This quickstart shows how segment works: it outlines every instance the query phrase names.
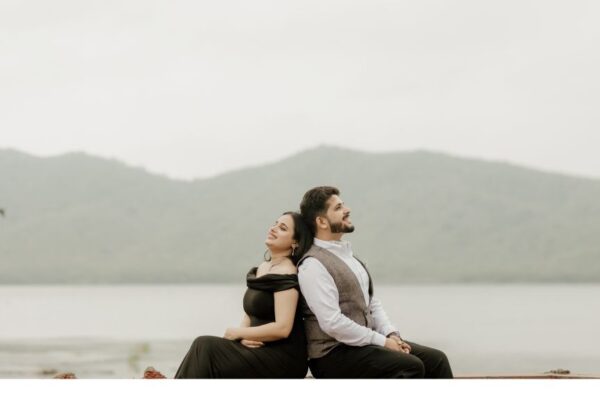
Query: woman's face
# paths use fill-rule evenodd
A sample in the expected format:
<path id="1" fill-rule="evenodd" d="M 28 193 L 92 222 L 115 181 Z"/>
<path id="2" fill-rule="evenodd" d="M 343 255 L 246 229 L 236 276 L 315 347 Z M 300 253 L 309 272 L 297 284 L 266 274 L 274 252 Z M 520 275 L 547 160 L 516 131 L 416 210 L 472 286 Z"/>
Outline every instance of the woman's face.
<path id="1" fill-rule="evenodd" d="M 291 215 L 281 215 L 276 221 L 268 230 L 265 242 L 266 245 L 272 252 L 279 251 L 291 250 L 292 244 L 296 242 L 293 240 L 294 230 L 294 222 Z"/>

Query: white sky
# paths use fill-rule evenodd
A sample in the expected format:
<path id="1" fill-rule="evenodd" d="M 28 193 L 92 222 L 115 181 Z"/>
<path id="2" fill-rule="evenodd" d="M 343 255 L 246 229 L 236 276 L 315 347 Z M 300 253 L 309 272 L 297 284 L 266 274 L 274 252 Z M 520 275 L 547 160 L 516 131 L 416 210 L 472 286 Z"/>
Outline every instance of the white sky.
<path id="1" fill-rule="evenodd" d="M 169 0 L 56 0 L 50 1 L 0 0 L 0 148 L 13 148 L 44 156 L 79 150 L 120 160 L 177 178 L 203 177 L 246 166 L 269 162 L 323 143 L 372 151 L 425 149 L 478 158 L 500 160 L 545 169 L 600 178 L 600 1 L 503 1 L 260 0 L 179 1 Z"/>

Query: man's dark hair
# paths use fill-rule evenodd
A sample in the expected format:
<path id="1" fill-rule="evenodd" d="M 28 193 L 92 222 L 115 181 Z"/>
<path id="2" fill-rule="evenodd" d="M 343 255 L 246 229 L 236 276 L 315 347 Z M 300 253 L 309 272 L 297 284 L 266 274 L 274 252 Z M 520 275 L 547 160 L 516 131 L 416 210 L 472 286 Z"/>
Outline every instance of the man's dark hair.
<path id="1" fill-rule="evenodd" d="M 341 194 L 337 188 L 329 186 L 319 186 L 311 189 L 305 193 L 301 202 L 300 207 L 302 216 L 314 235 L 316 235 L 316 217 L 324 215 L 327 210 L 327 202 L 331 196 Z"/>

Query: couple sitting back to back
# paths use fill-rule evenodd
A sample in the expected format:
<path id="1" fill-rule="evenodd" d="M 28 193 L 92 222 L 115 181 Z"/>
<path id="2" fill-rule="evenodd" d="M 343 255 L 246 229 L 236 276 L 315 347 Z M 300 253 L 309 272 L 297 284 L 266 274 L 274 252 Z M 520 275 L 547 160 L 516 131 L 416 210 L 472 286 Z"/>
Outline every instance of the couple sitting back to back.
<path id="1" fill-rule="evenodd" d="M 195 339 L 176 373 L 175 378 L 304 378 L 309 367 L 314 378 L 452 378 L 452 371 L 446 355 L 438 350 L 403 340 L 398 331 L 390 322 L 380 302 L 373 294 L 373 283 L 365 264 L 354 256 L 349 242 L 340 240 L 343 235 L 354 231 L 349 209 L 342 200 L 337 188 L 324 186 L 314 188 L 305 193 L 300 206 L 301 213 L 285 212 L 268 231 L 265 243 L 270 254 L 267 260 L 247 273 L 247 290 L 243 298 L 244 316 L 240 327 L 227 329 L 223 338 L 211 336 L 201 336 Z"/>

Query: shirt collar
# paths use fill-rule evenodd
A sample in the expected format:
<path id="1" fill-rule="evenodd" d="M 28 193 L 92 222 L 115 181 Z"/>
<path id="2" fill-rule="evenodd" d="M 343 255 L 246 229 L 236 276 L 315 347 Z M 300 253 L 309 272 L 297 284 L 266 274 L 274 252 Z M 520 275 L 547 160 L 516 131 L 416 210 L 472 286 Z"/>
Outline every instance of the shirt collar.
<path id="1" fill-rule="evenodd" d="M 351 253 L 352 250 L 350 242 L 341 240 L 335 241 L 334 240 L 328 241 L 322 240 L 315 237 L 314 240 L 314 244 L 322 248 L 332 250 L 348 251 Z"/>

